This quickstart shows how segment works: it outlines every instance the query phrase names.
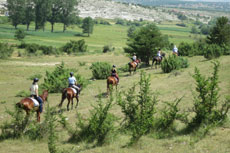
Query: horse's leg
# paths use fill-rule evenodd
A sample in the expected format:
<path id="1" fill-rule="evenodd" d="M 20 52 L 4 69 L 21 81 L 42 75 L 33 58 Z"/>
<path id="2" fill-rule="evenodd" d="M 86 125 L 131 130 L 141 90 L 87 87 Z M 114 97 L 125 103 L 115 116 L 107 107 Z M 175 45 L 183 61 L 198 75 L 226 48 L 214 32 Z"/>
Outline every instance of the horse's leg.
<path id="1" fill-rule="evenodd" d="M 37 122 L 40 122 L 40 113 L 38 109 L 37 112 Z"/>
<path id="2" fill-rule="evenodd" d="M 68 102 L 67 107 L 67 111 L 69 111 L 70 98 L 68 96 Z"/>
<path id="3" fill-rule="evenodd" d="M 77 108 L 79 101 L 79 99 L 78 94 L 76 97 L 77 103 L 75 107 L 76 108 Z"/>
<path id="4" fill-rule="evenodd" d="M 63 103 L 66 98 L 66 93 L 65 91 L 62 95 L 62 99 L 59 105 L 59 107 L 61 107 Z"/>
<path id="5" fill-rule="evenodd" d="M 71 97 L 71 109 L 73 109 L 73 101 L 74 97 Z"/>

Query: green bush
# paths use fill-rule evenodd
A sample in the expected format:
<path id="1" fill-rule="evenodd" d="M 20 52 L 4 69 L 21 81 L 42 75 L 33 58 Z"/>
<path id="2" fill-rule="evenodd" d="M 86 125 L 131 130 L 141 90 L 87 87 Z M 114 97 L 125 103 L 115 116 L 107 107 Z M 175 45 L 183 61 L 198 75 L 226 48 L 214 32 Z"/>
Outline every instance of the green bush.
<path id="1" fill-rule="evenodd" d="M 204 53 L 204 57 L 209 60 L 212 59 L 220 57 L 223 53 L 224 51 L 223 50 L 219 45 L 215 44 L 209 44 L 211 45 L 206 45 L 206 47 Z"/>
<path id="2" fill-rule="evenodd" d="M 90 111 L 90 116 L 87 120 L 87 122 L 86 122 L 82 119 L 80 115 L 78 115 L 79 119 L 79 120 L 76 125 L 77 125 L 77 130 L 73 134 L 70 140 L 75 142 L 86 141 L 91 143 L 95 141 L 96 141 L 96 144 L 100 146 L 104 144 L 109 142 L 115 135 L 115 126 L 114 124 L 117 119 L 113 114 L 109 113 L 111 109 L 113 100 L 112 95 L 109 100 L 105 103 L 102 102 L 101 95 L 95 106 L 93 106 L 94 109 Z"/>
<path id="3" fill-rule="evenodd" d="M 25 31 L 22 29 L 17 29 L 15 32 L 15 36 L 14 34 L 15 39 L 19 40 L 20 41 L 24 39 L 26 35 Z"/>
<path id="4" fill-rule="evenodd" d="M 194 54 L 193 55 L 192 45 L 188 44 L 190 43 L 183 42 L 181 43 L 180 44 L 178 48 L 180 57 L 181 56 L 193 56 Z"/>
<path id="5" fill-rule="evenodd" d="M 214 62 L 214 71 L 211 77 L 206 78 L 206 77 L 201 75 L 199 70 L 195 67 L 195 73 L 193 76 L 196 82 L 196 95 L 194 92 L 194 106 L 193 110 L 195 114 L 195 115 L 191 122 L 189 123 L 188 128 L 189 131 L 194 131 L 199 130 L 200 127 L 205 126 L 213 125 L 222 123 L 226 120 L 227 114 L 230 108 L 230 100 L 228 99 L 224 102 L 221 103 L 219 100 L 219 90 L 220 90 L 218 86 L 219 81 L 217 80 L 219 79 L 218 75 L 219 67 L 220 66 L 219 62 Z"/>
<path id="6" fill-rule="evenodd" d="M 109 45 L 105 45 L 103 48 L 103 53 L 114 51 L 115 48 Z"/>
<path id="7" fill-rule="evenodd" d="M 72 40 L 64 45 L 61 49 L 62 51 L 67 53 L 68 54 L 75 54 L 81 52 L 86 52 L 87 50 L 87 45 L 85 43 L 84 39 L 77 41 L 72 41 Z"/>
<path id="8" fill-rule="evenodd" d="M 34 54 L 38 51 L 36 50 L 39 50 L 39 45 L 38 45 L 34 43 L 30 44 L 27 44 L 26 46 L 26 50 L 27 54 Z"/>
<path id="9" fill-rule="evenodd" d="M 0 43 L 0 59 L 5 59 L 9 58 L 12 54 L 13 52 L 13 48 L 7 44 L 5 43 Z"/>
<path id="10" fill-rule="evenodd" d="M 118 69 L 118 73 L 121 72 L 129 72 L 129 66 L 130 65 L 126 64 L 125 65 L 119 68 Z"/>
<path id="11" fill-rule="evenodd" d="M 111 67 L 112 67 L 109 63 L 105 62 L 95 62 L 94 64 L 93 62 L 90 68 L 92 70 L 93 78 L 98 79 L 106 79 L 109 75 L 110 77 L 111 71 Z"/>
<path id="12" fill-rule="evenodd" d="M 150 76 L 146 76 L 146 73 L 141 72 L 139 84 L 140 90 L 138 94 L 136 94 L 135 89 L 136 85 L 135 85 L 129 89 L 129 91 L 124 94 L 120 93 L 119 94 L 118 104 L 121 108 L 122 112 L 123 113 L 125 117 L 122 123 L 122 127 L 123 127 L 125 131 L 127 130 L 131 132 L 132 136 L 129 146 L 134 144 L 144 135 L 149 133 L 153 125 L 154 121 L 154 115 L 156 111 L 155 109 L 155 105 L 157 101 L 155 96 L 152 93 L 150 89 Z"/>
<path id="13" fill-rule="evenodd" d="M 165 58 L 162 62 L 161 64 L 161 68 L 164 73 L 169 73 L 174 70 L 177 70 L 183 68 L 187 68 L 189 65 L 188 60 L 182 57 L 179 57 L 175 55 L 170 55 L 170 56 Z"/>
<path id="14" fill-rule="evenodd" d="M 59 54 L 58 49 L 55 48 L 51 46 L 47 46 L 41 45 L 40 47 L 39 45 L 39 50 L 41 50 L 44 55 L 50 55 L 55 54 Z"/>
<path id="15" fill-rule="evenodd" d="M 61 92 L 64 88 L 68 87 L 68 81 L 69 73 L 74 71 L 73 69 L 69 69 L 64 67 L 64 63 L 62 61 L 62 64 L 58 65 L 53 72 L 46 71 L 46 75 L 44 79 L 44 83 L 42 85 L 41 83 L 41 88 L 44 89 L 48 90 L 50 93 L 54 93 Z M 83 88 L 87 86 L 89 82 L 88 80 L 87 80 L 79 74 L 75 75 L 74 76 L 76 77 L 77 81 L 77 83 L 81 85 Z"/>

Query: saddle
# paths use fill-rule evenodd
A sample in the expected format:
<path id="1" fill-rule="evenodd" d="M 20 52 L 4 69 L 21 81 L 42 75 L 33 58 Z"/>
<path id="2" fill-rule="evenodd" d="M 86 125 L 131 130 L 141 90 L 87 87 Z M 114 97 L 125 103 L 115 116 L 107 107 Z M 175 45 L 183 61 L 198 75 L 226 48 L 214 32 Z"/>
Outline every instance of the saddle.
<path id="1" fill-rule="evenodd" d="M 34 107 L 39 107 L 39 102 L 35 99 L 31 97 L 29 97 L 33 102 L 34 103 Z"/>
<path id="2" fill-rule="evenodd" d="M 69 87 L 73 90 L 74 94 L 77 94 L 77 90 L 75 88 L 71 87 Z"/>

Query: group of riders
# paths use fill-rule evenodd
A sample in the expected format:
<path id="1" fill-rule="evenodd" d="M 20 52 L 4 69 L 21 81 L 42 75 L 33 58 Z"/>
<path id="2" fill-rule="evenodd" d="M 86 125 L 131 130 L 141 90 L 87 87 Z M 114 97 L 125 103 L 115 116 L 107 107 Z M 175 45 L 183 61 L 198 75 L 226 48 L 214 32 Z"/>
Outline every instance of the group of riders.
<path id="1" fill-rule="evenodd" d="M 43 103 L 41 98 L 39 97 L 38 92 L 38 83 L 39 79 L 38 78 L 34 78 L 33 82 L 30 88 L 31 96 L 32 98 L 36 99 L 39 103 L 39 111 L 42 112 L 43 110 L 43 105 L 42 105 Z M 77 81 L 75 77 L 74 78 L 74 73 L 72 72 L 70 72 L 70 77 L 68 79 L 69 87 L 76 89 L 77 92 L 81 91 L 80 90 L 80 89 L 77 85 Z M 119 83 L 119 77 L 117 73 L 116 65 L 113 65 L 112 68 L 111 72 L 111 76 L 112 76 L 116 78 L 117 84 Z M 131 59 L 132 59 L 132 60 L 138 67 L 137 57 L 135 53 L 134 53 Z M 175 44 L 174 46 L 173 50 L 173 54 L 179 55 L 178 54 L 178 50 Z M 157 53 L 157 57 L 161 59 L 162 59 L 162 53 L 160 48 Z"/>

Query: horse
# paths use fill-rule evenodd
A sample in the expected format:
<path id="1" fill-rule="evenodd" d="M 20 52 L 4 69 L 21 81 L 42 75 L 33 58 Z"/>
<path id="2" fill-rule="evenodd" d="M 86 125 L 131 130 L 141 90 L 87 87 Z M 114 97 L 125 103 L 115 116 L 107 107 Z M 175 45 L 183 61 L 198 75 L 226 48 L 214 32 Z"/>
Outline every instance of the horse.
<path id="1" fill-rule="evenodd" d="M 139 59 L 135 60 L 137 61 L 133 61 L 128 63 L 129 67 L 130 76 L 132 71 L 136 72 L 136 70 L 138 63 L 141 63 L 141 60 Z"/>
<path id="2" fill-rule="evenodd" d="M 107 79 L 107 96 L 110 92 L 111 85 L 112 87 L 115 86 L 116 86 L 116 90 L 117 90 L 118 80 L 113 76 L 109 76 Z"/>
<path id="3" fill-rule="evenodd" d="M 67 109 L 69 112 L 69 106 L 71 100 L 72 107 L 71 107 L 73 110 L 73 99 L 76 98 L 77 102 L 76 106 L 74 107 L 77 108 L 79 101 L 79 95 L 81 90 L 81 86 L 80 85 L 76 85 L 80 88 L 79 89 L 76 94 L 75 94 L 73 89 L 71 87 L 65 88 L 62 92 L 62 98 L 60 103 L 59 106 L 61 108 L 63 103 L 66 98 L 68 99 Z"/>
<path id="4" fill-rule="evenodd" d="M 33 100 L 31 98 L 27 97 L 21 100 L 21 101 L 16 104 L 16 106 L 18 106 L 20 108 L 24 109 L 26 112 L 27 116 L 29 115 L 30 111 L 35 110 L 37 113 L 37 122 L 40 122 L 40 114 L 41 114 L 39 110 L 39 107 L 35 107 L 34 104 Z M 46 100 L 47 102 L 48 95 L 48 91 L 46 90 L 44 90 L 42 95 L 40 95 L 41 100 L 42 98 L 43 104 Z"/>
<path id="5" fill-rule="evenodd" d="M 159 56 L 154 56 L 152 60 L 152 68 L 154 63 L 155 63 L 155 67 L 157 70 L 157 65 L 160 65 L 161 63 L 161 62 L 165 56 L 165 53 L 163 53 L 161 54 L 162 58 L 158 57 Z"/>
<path id="6" fill-rule="evenodd" d="M 177 52 L 173 52 L 172 54 L 178 56 L 178 53 Z"/>

